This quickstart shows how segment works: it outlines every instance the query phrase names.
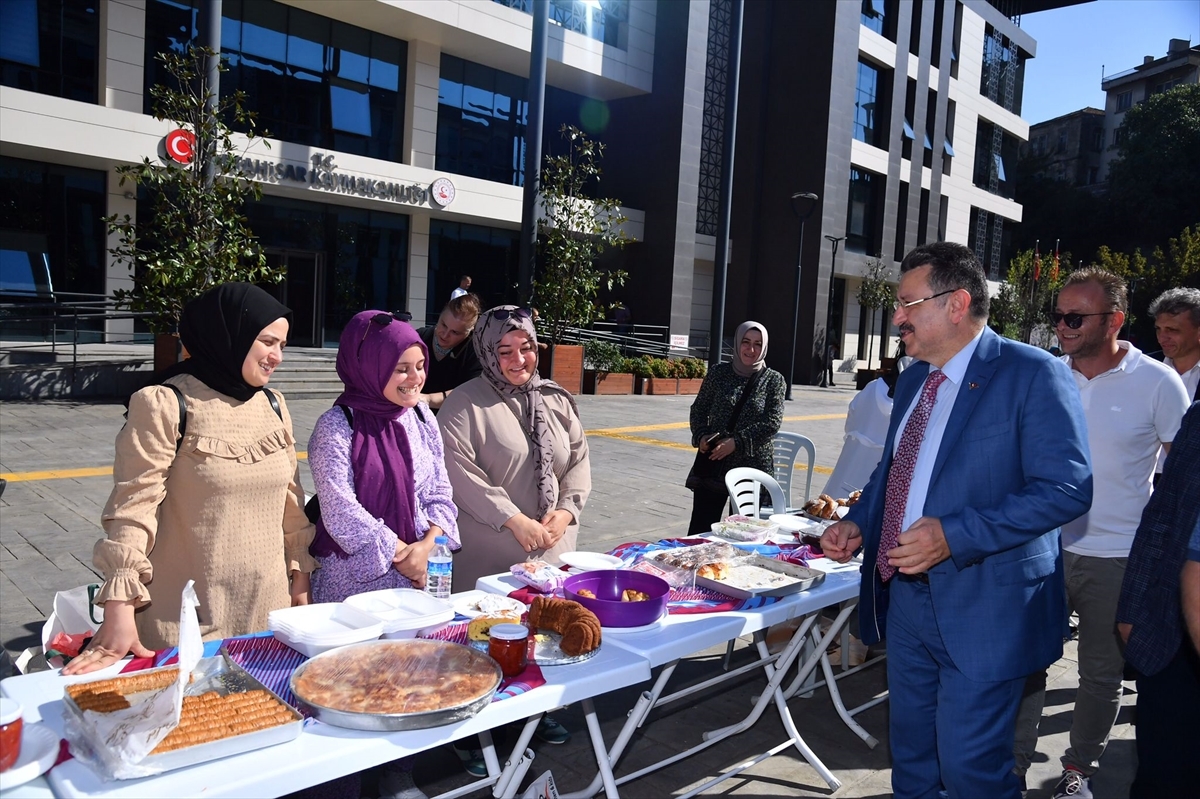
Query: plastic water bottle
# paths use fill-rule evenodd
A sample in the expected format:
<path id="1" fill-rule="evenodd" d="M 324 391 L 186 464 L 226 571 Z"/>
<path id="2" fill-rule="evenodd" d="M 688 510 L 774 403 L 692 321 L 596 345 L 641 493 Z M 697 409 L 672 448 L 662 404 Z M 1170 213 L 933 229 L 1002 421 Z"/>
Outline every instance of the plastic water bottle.
<path id="1" fill-rule="evenodd" d="M 426 589 L 427 593 L 439 599 L 447 600 L 452 592 L 452 582 L 453 560 L 448 537 L 439 535 L 435 539 L 435 545 L 428 558 Z"/>

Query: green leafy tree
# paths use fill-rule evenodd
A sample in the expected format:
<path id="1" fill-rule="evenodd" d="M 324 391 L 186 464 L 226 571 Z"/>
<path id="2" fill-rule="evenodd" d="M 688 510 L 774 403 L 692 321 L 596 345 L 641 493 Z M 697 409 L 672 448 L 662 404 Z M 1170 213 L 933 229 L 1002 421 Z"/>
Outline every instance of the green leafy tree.
<path id="1" fill-rule="evenodd" d="M 1168 239 L 1166 248 L 1155 247 L 1148 258 L 1137 248 L 1130 254 L 1111 249 L 1107 246 L 1101 246 L 1092 264 L 1123 277 L 1129 288 L 1129 310 L 1126 324 L 1131 334 L 1141 343 L 1154 342 L 1154 320 L 1147 315 L 1146 311 L 1155 298 L 1165 290 L 1181 286 L 1200 287 L 1200 224 L 1184 227 L 1177 237 Z"/>
<path id="2" fill-rule="evenodd" d="M 1010 260 L 1007 276 L 990 304 L 989 325 L 999 334 L 1018 341 L 1029 343 L 1035 330 L 1048 330 L 1050 326 L 1049 314 L 1052 309 L 1053 300 L 1065 280 L 1067 269 L 1062 265 L 1070 263 L 1071 253 L 1060 253 L 1060 268 L 1055 269 L 1052 254 L 1041 256 L 1040 267 L 1034 250 L 1030 249 L 1019 253 Z"/>
<path id="3" fill-rule="evenodd" d="M 147 324 L 157 334 L 174 332 L 185 303 L 213 284 L 236 280 L 257 283 L 279 282 L 284 276 L 281 267 L 270 267 L 242 212 L 247 200 L 261 198 L 260 186 L 240 176 L 235 165 L 240 155 L 235 149 L 227 119 L 244 128 L 247 139 L 257 139 L 253 114 L 245 109 L 242 92 L 220 98 L 214 113 L 205 108 L 211 94 L 207 85 L 205 63 L 212 50 L 190 45 L 184 53 L 167 52 L 157 55 L 175 85 L 156 85 L 150 89 L 156 119 L 171 121 L 196 137 L 192 161 L 187 165 L 148 159 L 116 168 L 122 186 L 129 182 L 149 190 L 153 210 L 135 223 L 128 215 L 106 217 L 109 234 L 116 234 L 118 243 L 110 252 L 131 269 L 134 287 L 113 292 L 119 306 L 150 314 Z"/>
<path id="4" fill-rule="evenodd" d="M 1118 158 L 1110 165 L 1109 188 L 1114 217 L 1128 241 L 1109 239 L 1109 243 L 1126 252 L 1138 245 L 1147 250 L 1160 245 L 1185 227 L 1200 223 L 1200 204 L 1197 200 L 1200 183 L 1200 84 L 1187 84 L 1155 95 L 1128 110 L 1118 131 Z"/>
<path id="5" fill-rule="evenodd" d="M 540 203 L 544 215 L 538 220 L 540 264 L 534 286 L 534 304 L 539 307 L 551 345 L 561 342 L 569 327 L 584 327 L 605 316 L 605 308 L 599 301 L 600 292 L 624 284 L 627 274 L 621 270 L 605 270 L 597 266 L 597 259 L 609 249 L 622 249 L 630 240 L 621 227 L 627 219 L 621 212 L 617 199 L 588 197 L 588 189 L 597 185 L 603 172 L 599 164 L 605 147 L 574 126 L 564 125 L 559 132 L 569 145 L 566 154 L 546 157 L 541 179 Z"/>
<path id="6" fill-rule="evenodd" d="M 878 254 L 868 262 L 866 273 L 856 295 L 859 305 L 868 316 L 870 323 L 870 331 L 868 339 L 867 366 L 871 363 L 873 352 L 873 342 L 875 331 L 875 311 L 888 307 L 895 300 L 895 285 L 890 268 L 886 267 L 880 255 Z M 885 353 L 885 344 L 883 338 L 886 334 L 886 325 L 880 332 L 880 345 L 881 353 Z"/>

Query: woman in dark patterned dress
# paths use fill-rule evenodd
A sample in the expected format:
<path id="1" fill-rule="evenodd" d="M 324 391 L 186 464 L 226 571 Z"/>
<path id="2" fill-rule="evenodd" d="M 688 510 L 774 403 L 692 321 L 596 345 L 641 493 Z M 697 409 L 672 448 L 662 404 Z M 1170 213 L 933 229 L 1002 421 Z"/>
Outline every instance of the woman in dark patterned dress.
<path id="1" fill-rule="evenodd" d="M 716 364 L 708 373 L 689 414 L 693 445 L 727 468 L 752 467 L 773 475 L 772 437 L 779 431 L 782 422 L 785 385 L 783 375 L 765 365 L 768 340 L 767 329 L 757 322 L 747 321 L 738 326 L 734 339 L 736 355 L 732 362 Z M 729 494 L 697 488 L 693 493 L 693 506 L 688 535 L 709 532 L 712 524 L 720 519 Z M 752 391 L 740 413 L 732 430 L 728 429 L 733 410 L 747 386 L 757 376 Z"/>

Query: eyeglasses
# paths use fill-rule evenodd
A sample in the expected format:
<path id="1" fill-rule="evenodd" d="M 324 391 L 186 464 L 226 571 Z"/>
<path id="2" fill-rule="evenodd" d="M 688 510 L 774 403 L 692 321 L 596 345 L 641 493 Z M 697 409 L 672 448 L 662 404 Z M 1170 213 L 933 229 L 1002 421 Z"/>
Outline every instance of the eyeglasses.
<path id="1" fill-rule="evenodd" d="M 502 321 L 511 317 L 522 319 L 532 318 L 532 313 L 530 309 L 526 308 L 517 308 L 513 309 L 501 308 L 497 308 L 490 312 L 491 318 Z"/>
<path id="2" fill-rule="evenodd" d="M 1082 325 L 1085 317 L 1096 316 L 1105 316 L 1110 315 L 1113 311 L 1093 313 L 1061 313 L 1056 311 L 1049 314 L 1052 324 L 1056 327 L 1060 322 L 1064 322 L 1069 329 L 1078 330 Z"/>
<path id="3" fill-rule="evenodd" d="M 897 298 L 893 301 L 892 306 L 894 310 L 898 310 L 902 308 L 906 309 L 936 298 L 960 290 L 956 288 L 940 292 L 930 296 L 906 302 Z"/>

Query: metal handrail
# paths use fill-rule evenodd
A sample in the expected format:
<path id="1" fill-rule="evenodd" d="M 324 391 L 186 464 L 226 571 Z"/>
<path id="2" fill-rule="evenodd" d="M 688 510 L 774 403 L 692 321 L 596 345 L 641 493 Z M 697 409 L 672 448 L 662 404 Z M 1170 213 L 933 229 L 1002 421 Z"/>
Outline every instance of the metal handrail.
<path id="1" fill-rule="evenodd" d="M 80 337 L 80 321 L 101 320 L 105 323 L 109 321 L 132 320 L 151 318 L 152 314 L 143 312 L 119 311 L 115 299 L 102 295 L 68 292 L 59 292 L 55 296 L 72 296 L 89 298 L 80 300 L 43 302 L 10 302 L 0 303 L 0 352 L 33 351 L 44 349 L 48 344 L 51 352 L 57 355 L 60 329 L 64 332 L 69 328 L 65 323 L 69 318 L 70 341 L 72 348 L 71 365 L 73 369 L 78 366 Z M 4 328 L 19 323 L 50 324 L 49 340 L 35 340 L 19 343 L 3 338 Z M 119 337 L 114 341 L 114 335 L 106 330 L 94 331 L 108 343 L 133 343 L 146 334 L 135 333 L 127 339 Z"/>

